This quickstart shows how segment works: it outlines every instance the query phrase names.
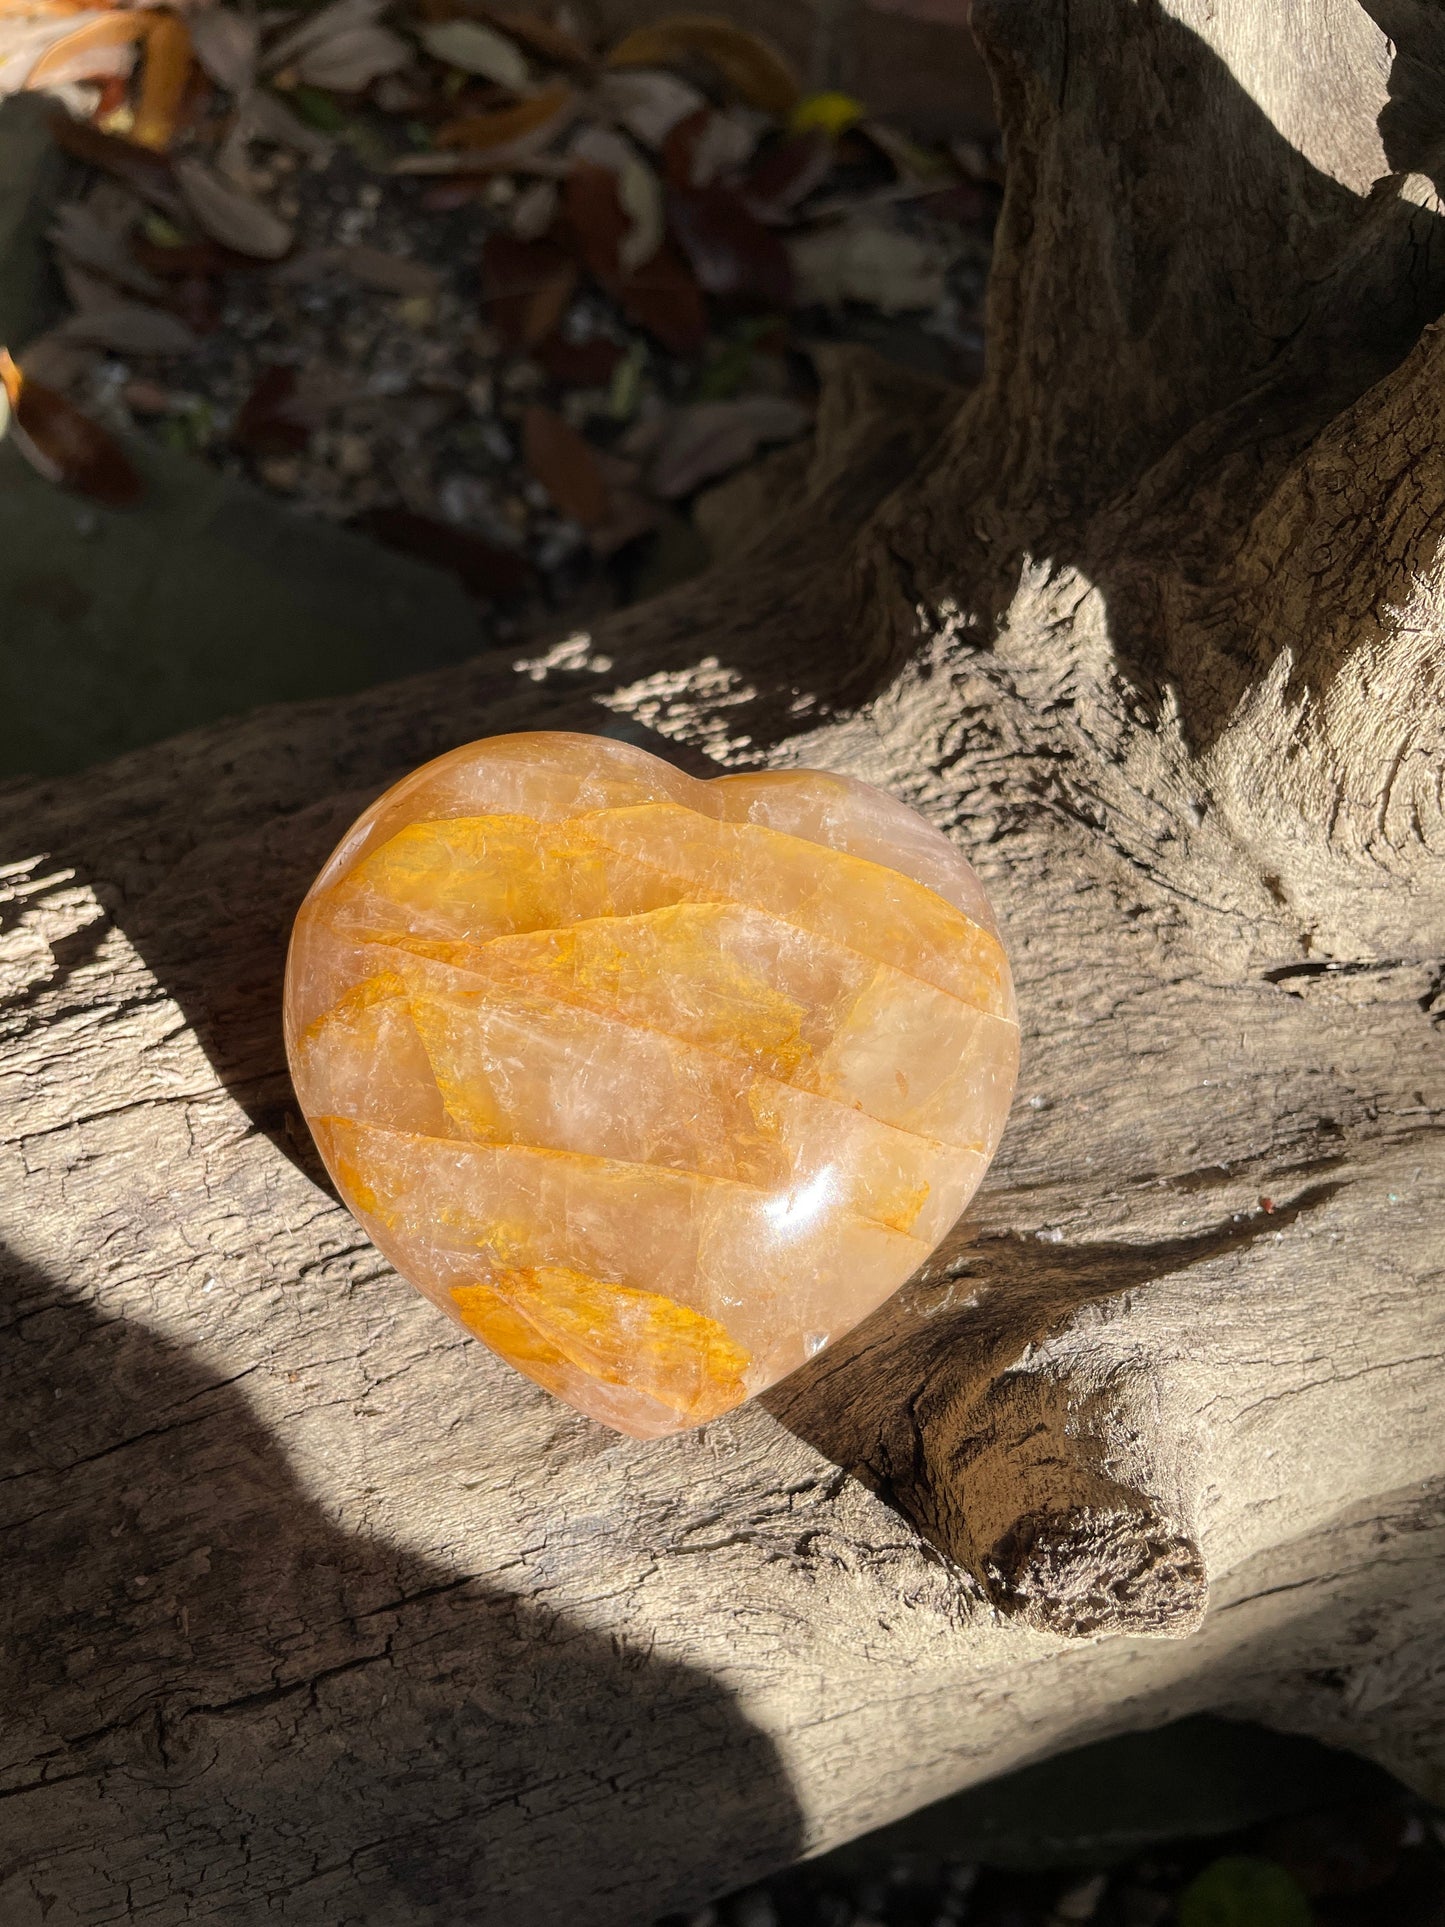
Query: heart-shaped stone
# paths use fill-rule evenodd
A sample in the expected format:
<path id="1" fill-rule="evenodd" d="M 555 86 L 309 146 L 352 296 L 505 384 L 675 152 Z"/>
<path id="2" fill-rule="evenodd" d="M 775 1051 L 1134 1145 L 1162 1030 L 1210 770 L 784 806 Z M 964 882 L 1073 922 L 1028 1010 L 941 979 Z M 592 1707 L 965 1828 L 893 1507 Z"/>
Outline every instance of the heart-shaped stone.
<path id="1" fill-rule="evenodd" d="M 509 1362 L 583 1411 L 633 1436 L 656 1437 L 710 1420 L 789 1373 L 881 1303 L 926 1259 L 973 1194 L 1000 1138 L 1016 1078 L 1018 1035 L 1009 969 L 980 883 L 967 861 L 914 811 L 865 783 L 815 770 L 694 779 L 639 748 L 602 737 L 545 732 L 484 739 L 423 766 L 364 812 L 321 872 L 296 919 L 285 986 L 286 1045 L 301 1106 L 342 1197 L 395 1269 Z"/>

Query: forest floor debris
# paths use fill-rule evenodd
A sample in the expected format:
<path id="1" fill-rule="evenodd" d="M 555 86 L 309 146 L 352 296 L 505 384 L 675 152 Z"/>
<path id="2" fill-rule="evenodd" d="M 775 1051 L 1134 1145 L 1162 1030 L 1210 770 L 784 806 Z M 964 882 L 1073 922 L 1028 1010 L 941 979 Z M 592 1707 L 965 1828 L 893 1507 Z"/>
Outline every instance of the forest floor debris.
<path id="1" fill-rule="evenodd" d="M 996 157 L 968 140 L 924 147 L 841 94 L 809 94 L 767 42 L 718 18 L 671 15 L 604 47 L 578 17 L 496 9 L 482 0 L 333 0 L 319 8 L 248 11 L 230 5 L 77 11 L 73 0 L 28 0 L 0 9 L 0 91 L 47 90 L 75 176 L 48 236 L 69 309 L 38 339 L 17 345 L 6 385 L 16 443 L 51 480 L 116 503 L 136 495 L 123 445 L 137 431 L 258 484 L 302 513 L 348 524 L 451 570 L 513 630 L 581 601 L 592 615 L 702 566 L 710 552 L 695 505 L 712 484 L 810 428 L 818 344 L 853 339 L 959 383 L 976 379 L 982 359 L 981 303 L 999 182 Z"/>
<path id="2" fill-rule="evenodd" d="M 1028 1868 L 981 1865 L 943 1853 L 897 1852 L 865 1839 L 686 1915 L 672 1916 L 657 1927 L 1445 1927 L 1445 1818 L 1402 1791 L 1399 1797 L 1306 1809 L 1223 1837 L 1179 1839 L 1103 1867 Z"/>

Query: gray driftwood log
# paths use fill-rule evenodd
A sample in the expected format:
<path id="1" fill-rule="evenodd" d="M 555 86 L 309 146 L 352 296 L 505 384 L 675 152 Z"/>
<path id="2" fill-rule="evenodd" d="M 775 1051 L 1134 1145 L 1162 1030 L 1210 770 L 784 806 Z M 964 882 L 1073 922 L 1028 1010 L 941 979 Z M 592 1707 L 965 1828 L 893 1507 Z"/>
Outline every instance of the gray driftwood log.
<path id="1" fill-rule="evenodd" d="M 11 1255 L 0 1385 L 5 1447 L 0 1915 L 8 1925 L 298 1921 L 310 1927 L 640 1922 L 1053 1748 L 1208 1706 L 1358 1746 L 1425 1788 L 1445 1786 L 1445 1319 L 1445 814 L 1442 809 L 1445 230 L 1436 200 L 1445 17 L 1432 1 L 1156 0 L 976 0 L 1010 147 L 986 386 L 966 400 L 857 357 L 830 362 L 815 444 L 769 468 L 761 525 L 734 501 L 733 551 L 709 577 L 574 641 L 325 705 L 265 714 L 6 798 L 3 1216 Z M 826 763 L 889 784 L 957 836 L 986 874 L 1015 955 L 1027 1045 L 1018 1109 L 989 1184 L 948 1251 L 868 1326 L 765 1402 L 693 1436 L 643 1446 L 602 1433 L 509 1373 L 392 1277 L 321 1183 L 284 1078 L 276 1003 L 287 918 L 330 841 L 383 782 L 459 739 L 532 724 L 616 729 L 701 764 Z"/>

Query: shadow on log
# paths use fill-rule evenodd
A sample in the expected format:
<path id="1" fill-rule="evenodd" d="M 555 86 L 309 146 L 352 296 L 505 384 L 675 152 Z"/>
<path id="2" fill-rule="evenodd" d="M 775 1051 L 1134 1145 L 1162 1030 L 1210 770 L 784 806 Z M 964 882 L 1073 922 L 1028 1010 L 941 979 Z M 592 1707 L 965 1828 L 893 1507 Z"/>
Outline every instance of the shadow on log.
<path id="1" fill-rule="evenodd" d="M 545 1539 L 518 1549 L 515 1592 L 420 1558 L 364 1525 L 328 1517 L 295 1478 L 281 1441 L 257 1421 L 243 1393 L 134 1320 L 101 1320 L 7 1254 L 0 1254 L 10 1345 L 25 1358 L 24 1387 L 3 1408 L 3 1463 L 34 1509 L 8 1524 L 6 1637 L 0 1674 L 10 1758 L 28 1748 L 29 1776 L 3 1786 L 6 1921 L 107 1913 L 109 1840 L 126 1838 L 138 1856 L 126 1874 L 136 1920 L 200 1907 L 216 1918 L 252 1918 L 268 1907 L 298 1920 L 325 1919 L 341 1895 L 369 1921 L 455 1920 L 455 1896 L 506 1892 L 539 1917 L 564 1922 L 648 1888 L 679 1798 L 755 1837 L 759 1871 L 796 1856 L 800 1820 L 775 1745 L 742 1714 L 731 1691 L 703 1673 L 574 1622 L 530 1583 L 547 1554 Z M 571 1822 L 542 1763 L 562 1759 L 592 1784 L 597 1832 L 584 1861 L 567 1853 Z"/>

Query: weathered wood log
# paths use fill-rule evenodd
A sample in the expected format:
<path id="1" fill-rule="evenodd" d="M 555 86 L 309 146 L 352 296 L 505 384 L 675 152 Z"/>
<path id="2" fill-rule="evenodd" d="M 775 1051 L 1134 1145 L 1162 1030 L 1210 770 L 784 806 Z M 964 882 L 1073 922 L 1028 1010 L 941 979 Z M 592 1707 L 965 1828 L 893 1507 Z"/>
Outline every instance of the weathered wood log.
<path id="1" fill-rule="evenodd" d="M 5 1922 L 639 1922 L 1055 1747 L 1211 1706 L 1359 1747 L 1425 1788 L 1445 1788 L 1445 1328 L 1439 1291 L 1445 1242 L 1445 751 L 1442 746 L 1445 233 L 1426 171 L 1438 157 L 1439 12 L 1408 0 L 1310 0 L 977 0 L 1010 148 L 986 385 L 967 401 L 853 356 L 832 361 L 812 454 L 777 458 L 770 526 L 703 580 L 561 646 L 205 732 L 70 781 L 13 786 L 7 797 L 4 1106 L 6 1531 L 0 1904 Z M 1012 944 L 1027 1042 L 1021 1099 L 991 1180 L 950 1246 L 889 1308 L 761 1405 L 688 1437 L 644 1446 L 603 1434 L 491 1360 L 391 1276 L 323 1186 L 284 1080 L 277 1005 L 287 919 L 321 856 L 361 803 L 402 769 L 470 735 L 528 726 L 614 728 L 698 764 L 827 763 L 890 785 L 959 837 L 984 873 Z"/>

